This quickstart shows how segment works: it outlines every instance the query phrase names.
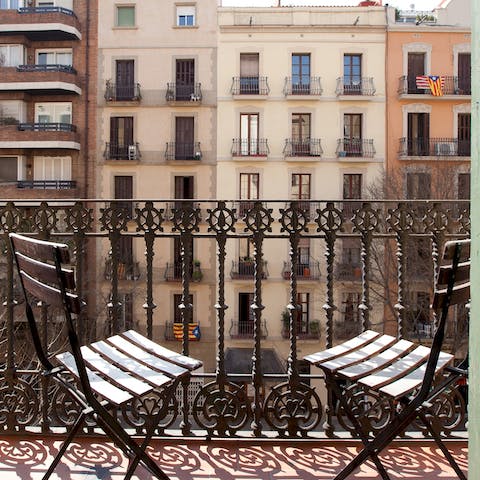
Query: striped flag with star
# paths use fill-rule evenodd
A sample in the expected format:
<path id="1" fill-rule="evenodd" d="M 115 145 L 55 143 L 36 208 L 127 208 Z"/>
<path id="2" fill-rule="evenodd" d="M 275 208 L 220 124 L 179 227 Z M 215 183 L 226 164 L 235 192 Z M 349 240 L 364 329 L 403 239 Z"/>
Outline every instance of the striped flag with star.
<path id="1" fill-rule="evenodd" d="M 443 76 L 433 75 L 423 75 L 421 76 L 416 76 L 416 87 L 419 89 L 425 89 L 426 91 L 428 88 L 433 96 L 443 96 L 443 90 L 445 81 Z"/>

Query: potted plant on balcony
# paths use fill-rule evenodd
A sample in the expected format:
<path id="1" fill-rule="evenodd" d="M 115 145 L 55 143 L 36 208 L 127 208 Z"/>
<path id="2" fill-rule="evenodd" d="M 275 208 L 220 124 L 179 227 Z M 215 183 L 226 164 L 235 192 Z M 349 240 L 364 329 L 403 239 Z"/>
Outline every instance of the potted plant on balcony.
<path id="1" fill-rule="evenodd" d="M 201 281 L 203 277 L 203 274 L 200 267 L 201 263 L 199 260 L 194 260 L 193 264 L 192 279 L 193 282 L 197 282 L 197 283 Z"/>

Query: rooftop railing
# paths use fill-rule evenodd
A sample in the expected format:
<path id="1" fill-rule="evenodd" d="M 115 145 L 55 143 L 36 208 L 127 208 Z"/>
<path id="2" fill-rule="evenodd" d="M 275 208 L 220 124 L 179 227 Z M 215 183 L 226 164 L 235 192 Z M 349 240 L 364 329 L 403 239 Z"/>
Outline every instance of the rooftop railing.
<path id="1" fill-rule="evenodd" d="M 299 344 L 302 340 L 299 297 L 299 243 L 308 238 L 310 248 L 319 253 L 321 275 L 314 289 L 321 306 L 314 334 L 322 340 L 317 349 L 333 346 L 338 339 L 347 335 L 353 318 L 359 331 L 371 328 L 410 338 L 434 325 L 433 317 L 411 315 L 414 292 L 431 292 L 445 240 L 470 236 L 470 209 L 468 201 L 356 200 L 348 215 L 343 213 L 349 201 L 313 200 L 308 216 L 295 200 L 250 201 L 241 221 L 236 207 L 240 201 L 188 200 L 46 200 L 3 201 L 0 207 L 1 272 L 0 351 L 1 406 L 0 427 L 4 433 L 36 431 L 44 435 L 70 427 L 77 404 L 42 376 L 30 343 L 8 238 L 10 232 L 22 232 L 41 238 L 66 242 L 71 250 L 80 295 L 88 304 L 76 321 L 82 342 L 90 341 L 112 332 L 121 332 L 133 319 L 127 311 L 132 301 L 138 304 L 133 316 L 134 325 L 147 336 L 162 341 L 157 315 L 166 313 L 164 293 L 159 297 L 153 274 L 159 255 L 165 255 L 165 242 L 177 239 L 181 246 L 181 284 L 175 288 L 181 298 L 180 318 L 185 332 L 180 343 L 183 354 L 190 354 L 189 326 L 194 318 L 190 299 L 194 289 L 206 287 L 192 282 L 193 244 L 209 241 L 214 254 L 201 259 L 216 280 L 210 294 L 196 299 L 208 307 L 212 317 L 202 324 L 202 334 L 195 346 L 209 339 L 216 345 L 214 367 L 181 386 L 179 396 L 169 402 L 157 431 L 161 433 L 176 424 L 186 436 L 198 430 L 216 436 L 241 435 L 250 428 L 257 437 L 267 430 L 283 435 L 314 437 L 324 431 L 330 436 L 334 429 L 351 430 L 333 398 L 326 406 L 310 382 L 322 380 L 319 372 L 301 373 Z M 238 253 L 231 245 L 247 239 L 254 245 L 242 291 L 250 293 L 249 337 L 240 341 L 250 349 L 252 369 L 248 374 L 226 374 L 227 335 L 238 330 L 227 314 L 229 292 L 238 292 L 238 283 L 227 277 L 232 261 Z M 355 289 L 358 298 L 352 315 L 343 302 L 344 282 L 335 277 L 335 266 L 344 240 L 354 238 L 360 245 L 360 277 Z M 441 430 L 446 434 L 464 428 L 466 419 L 465 386 L 456 386 L 432 408 Z M 42 313 L 42 335 L 52 355 L 63 348 L 61 315 L 46 305 L 35 305 Z M 275 329 L 279 340 L 288 346 L 287 370 L 273 374 L 265 374 L 261 358 Z M 467 309 L 454 310 L 447 333 L 448 346 L 460 359 L 468 329 Z M 136 258 L 141 275 L 136 282 L 125 282 L 121 265 L 129 242 L 146 253 L 143 260 Z M 276 283 L 279 289 L 274 304 L 287 312 L 286 328 L 280 330 L 266 313 L 265 289 Z M 120 420 L 140 431 L 144 425 L 136 405 L 118 413 Z M 274 247 L 282 242 L 289 253 L 290 279 L 279 282 L 285 257 L 279 258 Z M 371 427 L 389 421 L 396 409 L 377 404 Z M 422 251 L 411 274 L 406 257 L 421 244 Z M 264 277 L 264 266 L 267 259 L 270 270 L 279 272 L 276 280 Z M 425 276 L 416 277 L 421 260 Z M 105 275 L 105 258 L 109 258 L 108 275 Z M 451 405 L 447 412 L 439 405 Z"/>

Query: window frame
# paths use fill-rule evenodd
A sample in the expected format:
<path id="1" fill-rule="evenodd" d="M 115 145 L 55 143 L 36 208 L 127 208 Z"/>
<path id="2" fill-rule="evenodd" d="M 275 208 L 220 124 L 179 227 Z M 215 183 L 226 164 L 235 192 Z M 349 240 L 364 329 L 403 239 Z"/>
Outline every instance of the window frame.
<path id="1" fill-rule="evenodd" d="M 196 4 L 175 4 L 175 26 L 179 28 L 192 28 L 197 26 L 197 8 Z M 186 23 L 181 23 L 181 18 L 186 19 Z M 188 23 L 188 19 L 192 18 L 191 19 L 192 23 Z"/>
<path id="2" fill-rule="evenodd" d="M 118 4 L 120 5 L 115 5 L 115 28 L 127 29 L 130 28 L 136 28 L 137 21 L 136 14 L 136 5 L 128 4 Z M 121 9 L 128 9 L 133 10 L 133 24 L 120 25 L 119 20 L 119 13 Z"/>

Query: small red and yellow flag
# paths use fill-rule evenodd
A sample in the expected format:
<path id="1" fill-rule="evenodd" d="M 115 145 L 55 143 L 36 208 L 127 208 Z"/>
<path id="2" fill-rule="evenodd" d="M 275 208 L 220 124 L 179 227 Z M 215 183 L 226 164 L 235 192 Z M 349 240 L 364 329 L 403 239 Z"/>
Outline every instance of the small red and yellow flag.
<path id="1" fill-rule="evenodd" d="M 188 323 L 188 336 L 189 340 L 196 341 L 200 340 L 201 336 L 200 328 L 199 323 Z M 183 341 L 183 323 L 173 323 L 173 333 L 176 340 Z"/>

